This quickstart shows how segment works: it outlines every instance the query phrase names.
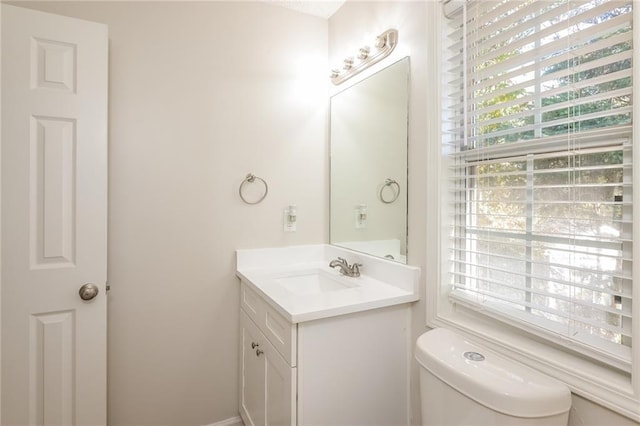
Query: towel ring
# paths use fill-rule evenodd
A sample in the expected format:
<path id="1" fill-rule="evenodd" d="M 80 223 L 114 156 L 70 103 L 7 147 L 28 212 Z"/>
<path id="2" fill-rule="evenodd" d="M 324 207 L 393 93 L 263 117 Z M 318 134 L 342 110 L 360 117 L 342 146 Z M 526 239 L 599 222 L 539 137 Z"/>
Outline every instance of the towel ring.
<path id="1" fill-rule="evenodd" d="M 253 173 L 248 173 L 245 178 L 240 185 L 239 190 L 239 196 L 245 203 L 250 204 L 257 204 L 261 202 L 267 196 L 268 192 L 268 186 L 267 182 L 263 179 L 252 174 Z M 265 188 L 264 193 L 258 200 L 254 201 L 249 201 L 244 197 L 243 192 L 243 188 L 246 183 L 252 183 L 256 181 L 257 180 L 262 182 Z"/>
<path id="2" fill-rule="evenodd" d="M 400 192 L 400 186 L 397 181 L 393 179 L 387 178 L 384 184 L 380 189 L 379 195 L 380 199 L 383 203 L 388 204 L 392 203 L 398 199 Z M 384 188 L 391 187 L 394 185 L 398 189 L 394 192 L 392 187 L 393 194 L 393 197 L 390 199 L 385 199 L 384 194 Z"/>

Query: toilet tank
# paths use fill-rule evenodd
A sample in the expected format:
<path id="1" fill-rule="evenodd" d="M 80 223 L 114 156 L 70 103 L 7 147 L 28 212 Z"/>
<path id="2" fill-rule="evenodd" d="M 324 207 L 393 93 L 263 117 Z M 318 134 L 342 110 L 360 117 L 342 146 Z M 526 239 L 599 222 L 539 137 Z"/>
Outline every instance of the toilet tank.
<path id="1" fill-rule="evenodd" d="M 417 339 L 415 356 L 421 367 L 420 376 L 422 424 L 433 426 L 566 426 L 571 404 L 571 394 L 567 386 L 534 370 L 478 345 L 447 329 L 439 328 L 425 333 Z"/>

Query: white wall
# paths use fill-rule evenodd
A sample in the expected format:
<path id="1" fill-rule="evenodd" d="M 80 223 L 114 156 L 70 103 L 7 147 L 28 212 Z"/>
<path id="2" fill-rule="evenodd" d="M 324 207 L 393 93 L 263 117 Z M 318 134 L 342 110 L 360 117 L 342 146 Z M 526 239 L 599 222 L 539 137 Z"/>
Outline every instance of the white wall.
<path id="1" fill-rule="evenodd" d="M 409 211 L 408 264 L 422 267 L 422 300 L 413 306 L 413 340 L 427 330 L 425 323 L 425 285 L 437 282 L 436 266 L 439 258 L 435 244 L 439 230 L 437 217 L 438 207 L 437 188 L 427 183 L 435 181 L 437 159 L 440 154 L 439 123 L 438 114 L 440 106 L 436 90 L 440 83 L 432 62 L 431 52 L 440 47 L 428 41 L 428 26 L 440 9 L 440 3 L 435 1 L 421 2 L 415 1 L 378 1 L 368 2 L 350 0 L 329 19 L 329 56 L 331 65 L 338 64 L 349 52 L 353 52 L 369 37 L 392 26 L 399 30 L 399 48 L 403 48 L 411 57 L 411 74 L 409 152 Z M 574 394 L 569 426 L 630 426 L 638 424 Z M 412 362 L 412 402 L 413 424 L 421 424 L 419 383 L 417 362 Z"/>
<path id="2" fill-rule="evenodd" d="M 327 122 L 327 21 L 263 3 L 251 2 L 23 2 L 19 5 L 109 24 L 110 41 L 109 236 L 109 404 L 109 425 L 206 425 L 237 416 L 239 285 L 234 273 L 234 249 L 325 242 L 327 237 L 328 206 L 326 130 Z M 261 204 L 248 206 L 238 196 L 238 186 L 250 171 L 269 183 L 269 194 Z M 282 233 L 282 209 L 291 203 L 298 206 L 297 233 Z"/>

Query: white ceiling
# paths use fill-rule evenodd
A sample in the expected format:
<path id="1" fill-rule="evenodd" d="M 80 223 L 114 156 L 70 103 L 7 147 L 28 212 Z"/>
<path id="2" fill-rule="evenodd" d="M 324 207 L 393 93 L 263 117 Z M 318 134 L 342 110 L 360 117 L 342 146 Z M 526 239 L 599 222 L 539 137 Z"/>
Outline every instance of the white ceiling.
<path id="1" fill-rule="evenodd" d="M 345 2 L 345 0 L 338 1 L 336 0 L 263 0 L 275 5 L 287 8 L 308 14 L 320 17 L 327 19 L 335 13 Z"/>

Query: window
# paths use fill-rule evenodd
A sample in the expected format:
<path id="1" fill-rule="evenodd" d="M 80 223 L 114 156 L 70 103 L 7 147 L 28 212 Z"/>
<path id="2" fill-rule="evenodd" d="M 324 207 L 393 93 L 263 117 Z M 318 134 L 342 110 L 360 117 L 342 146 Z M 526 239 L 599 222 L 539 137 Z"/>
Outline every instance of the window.
<path id="1" fill-rule="evenodd" d="M 449 258 L 449 299 L 455 305 L 483 313 L 625 371 L 631 368 L 632 316 L 632 1 L 538 1 L 532 0 L 468 1 L 447 20 L 447 100 L 445 104 L 444 142 L 452 170 L 451 194 L 453 217 Z"/>

